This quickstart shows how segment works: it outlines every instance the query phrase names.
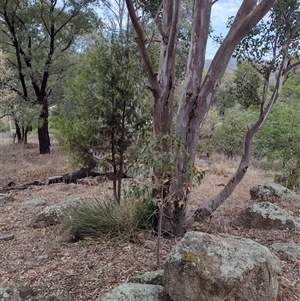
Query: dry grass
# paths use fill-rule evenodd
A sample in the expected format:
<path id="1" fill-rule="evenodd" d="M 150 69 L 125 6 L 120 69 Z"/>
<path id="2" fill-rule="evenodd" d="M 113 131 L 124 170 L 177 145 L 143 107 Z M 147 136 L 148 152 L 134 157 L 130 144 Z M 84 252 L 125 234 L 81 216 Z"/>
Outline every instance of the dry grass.
<path id="1" fill-rule="evenodd" d="M 1 235 L 15 234 L 15 238 L 10 241 L 0 241 L 1 264 L 0 269 L 0 286 L 31 287 L 37 294 L 26 299 L 31 301 L 52 300 L 68 301 L 77 300 L 96 300 L 97 296 L 126 281 L 133 275 L 144 271 L 156 269 L 156 252 L 144 248 L 143 244 L 146 239 L 157 239 L 150 233 L 142 233 L 132 242 L 125 241 L 117 243 L 113 241 L 100 242 L 84 241 L 73 244 L 62 244 L 57 240 L 61 228 L 53 226 L 45 229 L 31 228 L 30 223 L 32 217 L 45 207 L 28 208 L 22 205 L 24 201 L 36 198 L 45 199 L 48 206 L 70 197 L 83 197 L 87 199 L 102 198 L 111 193 L 111 183 L 87 180 L 75 185 L 57 184 L 48 186 L 34 187 L 30 189 L 13 191 L 14 202 L 6 204 L 0 204 L 1 217 L 0 226 Z M 256 184 L 266 183 L 273 180 L 254 166 L 250 166 L 245 177 L 229 199 L 214 213 L 210 223 L 194 224 L 191 218 L 197 207 L 207 201 L 220 191 L 234 173 L 238 164 L 238 160 L 228 160 L 225 156 L 216 155 L 211 157 L 217 168 L 215 173 L 208 172 L 204 178 L 200 187 L 191 191 L 189 208 L 187 214 L 187 229 L 194 229 L 216 234 L 221 232 L 247 237 L 267 246 L 274 241 L 293 241 L 300 244 L 299 232 L 286 230 L 278 231 L 235 228 L 231 223 L 240 211 L 254 202 L 250 199 L 249 191 L 250 187 Z M 38 145 L 32 139 L 28 147 L 13 145 L 0 145 L 0 189 L 12 180 L 19 185 L 37 180 L 44 180 L 48 177 L 71 171 L 67 158 L 58 152 L 56 144 L 51 148 L 52 154 L 42 156 L 38 154 Z M 275 253 L 280 258 L 283 268 L 282 273 L 279 277 L 280 287 L 278 301 L 300 301 L 300 262 L 292 259 L 287 259 L 279 253 Z M 176 242 L 176 238 L 162 239 L 161 260 L 163 262 L 171 248 Z M 295 216 L 300 216 L 300 206 L 293 203 L 283 202 L 278 204 Z"/>
<path id="2" fill-rule="evenodd" d="M 35 140 L 29 140 L 28 145 L 18 144 L 9 144 L 7 140 L 5 143 L 0 144 L 1 169 L 0 178 L 0 185 L 5 185 L 9 182 L 13 181 L 17 184 L 22 184 L 31 182 L 35 180 L 45 181 L 49 176 L 53 176 L 70 171 L 69 162 L 65 156 L 61 156 L 58 152 L 56 143 L 54 141 L 51 154 L 43 155 L 39 155 L 38 143 L 33 143 Z"/>

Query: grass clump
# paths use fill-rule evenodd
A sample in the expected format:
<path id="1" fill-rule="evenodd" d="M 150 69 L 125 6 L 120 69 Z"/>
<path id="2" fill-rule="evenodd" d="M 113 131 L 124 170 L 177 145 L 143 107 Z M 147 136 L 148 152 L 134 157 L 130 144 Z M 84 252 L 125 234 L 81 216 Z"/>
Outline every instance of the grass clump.
<path id="1" fill-rule="evenodd" d="M 152 200 L 144 201 L 146 200 L 126 201 L 119 205 L 116 200 L 111 199 L 103 201 L 97 200 L 90 204 L 87 204 L 75 210 L 71 215 L 71 224 L 79 229 L 80 238 L 88 237 L 95 239 L 103 238 L 124 237 L 133 235 L 136 232 L 142 229 L 149 229 L 153 227 L 153 219 L 156 214 L 156 210 L 157 208 Z"/>

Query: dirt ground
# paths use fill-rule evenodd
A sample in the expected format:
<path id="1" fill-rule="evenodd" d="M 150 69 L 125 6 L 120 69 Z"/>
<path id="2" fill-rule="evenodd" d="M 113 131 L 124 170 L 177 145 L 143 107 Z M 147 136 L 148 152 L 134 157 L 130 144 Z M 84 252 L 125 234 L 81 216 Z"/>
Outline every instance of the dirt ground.
<path id="1" fill-rule="evenodd" d="M 159 268 L 156 264 L 156 251 L 144 248 L 144 241 L 148 239 L 154 241 L 158 238 L 147 232 L 141 233 L 138 240 L 134 242 L 113 240 L 107 241 L 97 241 L 85 240 L 70 244 L 58 242 L 61 227 L 33 228 L 29 225 L 33 217 L 45 207 L 71 197 L 84 197 L 85 199 L 104 198 L 111 193 L 112 184 L 108 181 L 100 183 L 94 180 L 87 180 L 80 184 L 58 184 L 46 186 L 36 186 L 21 190 L 15 189 L 10 191 L 14 200 L 5 204 L 0 204 L 0 236 L 14 234 L 14 238 L 8 241 L 0 240 L 0 288 L 6 286 L 31 289 L 33 293 L 24 300 L 41 301 L 54 301 L 93 300 L 120 284 L 125 282 L 133 275 Z M 267 246 L 276 241 L 300 243 L 299 232 L 286 230 L 276 231 L 266 231 L 233 227 L 231 223 L 238 213 L 254 202 L 250 199 L 249 188 L 256 184 L 262 184 L 272 181 L 258 168 L 251 166 L 243 180 L 233 194 L 213 216 L 210 223 L 197 224 L 192 222 L 192 215 L 199 205 L 213 197 L 223 186 L 234 172 L 239 162 L 215 155 L 212 159 L 218 169 L 213 173 L 207 173 L 200 187 L 192 190 L 187 218 L 187 228 L 216 234 L 225 233 L 247 237 Z M 37 180 L 44 181 L 49 177 L 72 171 L 69 160 L 58 151 L 58 146 L 53 144 L 50 155 L 38 155 L 38 143 L 33 139 L 27 146 L 13 145 L 10 141 L 0 142 L 0 193 L 4 191 L 9 183 L 14 182 L 17 186 Z M 282 272 L 279 276 L 280 287 L 278 300 L 300 301 L 300 262 L 276 253 L 282 263 Z M 177 238 L 163 238 L 161 244 L 161 262 L 163 263 L 169 251 L 178 240 Z M 289 203 L 281 203 L 280 206 L 295 216 L 300 217 L 300 204 L 294 206 Z M 37 198 L 46 200 L 46 206 L 30 207 L 22 205 L 25 201 Z"/>

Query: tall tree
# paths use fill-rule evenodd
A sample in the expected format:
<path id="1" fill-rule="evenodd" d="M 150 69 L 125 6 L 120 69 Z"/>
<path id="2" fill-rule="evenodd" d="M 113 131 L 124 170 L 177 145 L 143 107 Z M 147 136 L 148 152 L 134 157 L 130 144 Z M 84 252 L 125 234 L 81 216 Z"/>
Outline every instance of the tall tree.
<path id="1" fill-rule="evenodd" d="M 5 55 L 1 49 L 0 51 L 0 119 L 4 117 L 5 116 L 10 116 L 11 114 L 11 109 L 10 104 L 12 100 L 16 97 L 15 93 L 11 91 L 8 87 L 8 83 L 13 74 L 11 69 L 6 67 L 6 59 Z"/>
<path id="2" fill-rule="evenodd" d="M 143 101 L 144 91 L 144 85 L 142 81 L 144 77 L 144 70 L 140 68 L 140 61 L 134 50 L 133 43 L 127 36 L 119 33 L 102 39 L 98 38 L 94 45 L 82 59 L 77 69 L 75 77 L 69 81 L 66 90 L 66 99 L 57 111 L 56 122 L 64 146 L 71 157 L 91 170 L 96 166 L 102 168 L 103 172 L 109 173 L 113 183 L 113 190 L 114 198 L 120 203 L 121 197 L 121 182 L 129 159 L 128 150 L 137 140 L 140 132 L 147 120 L 145 115 L 146 105 Z"/>
<path id="3" fill-rule="evenodd" d="M 220 193 L 198 209 L 194 214 L 195 220 L 200 220 L 204 217 L 210 216 L 230 195 L 245 175 L 249 164 L 251 152 L 251 147 L 254 136 L 263 125 L 271 112 L 278 98 L 286 79 L 292 71 L 300 65 L 300 58 L 299 54 L 300 46 L 300 1 L 296 0 L 277 1 L 277 2 L 271 11 L 267 20 L 262 20 L 241 42 L 235 52 L 235 56 L 239 59 L 248 60 L 261 76 L 262 74 L 264 81 L 261 96 L 259 111 L 259 116 L 255 123 L 249 129 L 246 134 L 243 147 L 243 153 L 237 171 Z M 273 73 L 276 73 L 275 86 L 270 92 L 270 85 Z M 232 26 L 235 24 L 233 20 Z"/>
<path id="4" fill-rule="evenodd" d="M 205 1 L 195 0 L 192 15 L 192 30 L 185 73 L 185 78 L 180 100 L 176 122 L 176 132 L 186 146 L 189 156 L 188 160 L 181 156 L 179 150 L 170 189 L 169 197 L 164 199 L 165 217 L 163 229 L 176 235 L 182 235 L 184 231 L 183 224 L 188 200 L 187 196 L 191 184 L 187 177 L 187 171 L 194 166 L 195 157 L 201 128 L 211 106 L 213 98 L 231 57 L 236 47 L 241 41 L 275 4 L 277 0 L 244 0 L 237 13 L 227 35 L 218 50 L 205 76 L 203 76 L 207 40 L 210 29 L 211 13 L 212 5 L 217 1 L 209 0 Z M 173 95 L 175 80 L 176 47 L 179 22 L 180 0 L 162 0 L 162 10 L 157 11 L 157 16 L 163 15 L 157 19 L 161 35 L 161 44 L 160 61 L 158 73 L 154 68 L 146 46 L 144 33 L 132 0 L 126 0 L 128 11 L 137 35 L 137 43 L 147 69 L 150 87 L 154 100 L 154 130 L 156 137 L 171 133 L 171 128 L 173 113 Z M 167 153 L 171 146 L 169 141 L 165 139 L 161 142 L 165 145 L 164 150 Z M 151 4 L 152 1 L 143 1 Z"/>
<path id="5" fill-rule="evenodd" d="M 1 46 L 8 54 L 8 60 L 12 69 L 14 69 L 19 86 L 12 86 L 12 89 L 23 99 L 23 103 L 30 105 L 40 105 L 38 134 L 39 142 L 39 149 L 41 154 L 45 154 L 50 152 L 50 141 L 48 129 L 49 103 L 53 86 L 49 85 L 51 77 L 59 82 L 65 71 L 68 66 L 68 54 L 77 37 L 96 28 L 99 23 L 96 16 L 90 7 L 90 5 L 97 1 L 91 0 L 86 1 L 82 0 L 75 1 L 67 0 L 58 1 L 56 0 L 37 0 L 33 1 L 23 0 L 0 0 L 0 25 L 1 29 L 0 40 Z M 21 132 L 16 119 L 17 134 L 19 139 L 26 139 L 26 136 L 21 138 Z"/>

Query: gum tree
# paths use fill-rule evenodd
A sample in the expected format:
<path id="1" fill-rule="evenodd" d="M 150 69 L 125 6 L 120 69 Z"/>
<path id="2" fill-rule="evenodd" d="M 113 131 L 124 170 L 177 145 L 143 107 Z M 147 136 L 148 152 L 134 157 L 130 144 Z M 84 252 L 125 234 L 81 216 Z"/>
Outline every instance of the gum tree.
<path id="1" fill-rule="evenodd" d="M 278 1 L 271 11 L 267 19 L 260 22 L 254 28 L 241 42 L 236 49 L 234 54 L 237 58 L 249 61 L 259 74 L 263 76 L 264 81 L 261 96 L 259 112 L 259 116 L 255 123 L 249 129 L 246 134 L 243 146 L 243 151 L 240 163 L 236 172 L 221 192 L 197 210 L 194 214 L 194 218 L 197 220 L 210 216 L 228 197 L 243 178 L 249 165 L 253 137 L 263 125 L 270 114 L 278 98 L 284 84 L 290 73 L 300 65 L 300 1 L 296 0 L 290 0 L 286 1 Z M 272 77 L 275 73 L 275 87 L 271 88 Z"/>
<path id="2" fill-rule="evenodd" d="M 210 32 L 211 11 L 213 4 L 217 2 L 212 0 L 203 1 L 195 0 L 192 12 L 192 27 L 190 39 L 188 56 L 186 62 L 185 76 L 175 123 L 176 127 L 176 133 L 186 147 L 190 158 L 186 159 L 179 154 L 183 152 L 178 152 L 171 180 L 169 195 L 164 200 L 164 215 L 163 230 L 178 235 L 182 235 L 184 231 L 183 224 L 187 207 L 188 195 L 191 183 L 187 176 L 188 172 L 194 165 L 201 128 L 211 106 L 214 95 L 235 49 L 241 41 L 275 4 L 277 0 L 244 0 L 241 4 L 227 35 L 218 50 L 205 76 L 203 76 L 207 40 Z M 154 69 L 147 47 L 147 40 L 132 0 L 126 0 L 128 12 L 137 36 L 136 40 L 148 73 L 149 85 L 153 96 L 154 106 L 154 135 L 163 138 L 162 142 L 166 153 L 170 151 L 171 145 L 170 140 L 163 137 L 171 134 L 173 113 L 176 61 L 176 48 L 179 25 L 179 17 L 181 6 L 181 0 L 163 0 L 156 13 L 155 17 L 161 37 L 160 59 L 158 71 Z M 152 1 L 140 1 L 151 8 Z M 224 195 L 225 199 L 229 195 Z"/>
<path id="3" fill-rule="evenodd" d="M 81 35 L 96 28 L 98 22 L 96 17 L 90 7 L 95 1 L 91 0 L 87 1 L 80 0 L 76 1 L 66 0 L 59 1 L 55 0 L 37 0 L 33 1 L 23 0 L 0 0 L 0 42 L 1 46 L 7 53 L 9 65 L 13 70 L 16 76 L 15 84 L 11 87 L 23 101 L 23 105 L 40 105 L 38 134 L 39 144 L 39 150 L 41 154 L 50 153 L 50 141 L 48 129 L 49 102 L 51 98 L 54 80 L 60 82 L 69 64 L 68 57 L 71 47 L 76 42 L 76 38 Z M 16 129 L 19 140 L 26 140 L 26 136 L 22 137 L 20 127 L 16 119 Z"/>

